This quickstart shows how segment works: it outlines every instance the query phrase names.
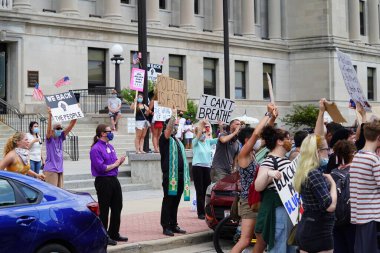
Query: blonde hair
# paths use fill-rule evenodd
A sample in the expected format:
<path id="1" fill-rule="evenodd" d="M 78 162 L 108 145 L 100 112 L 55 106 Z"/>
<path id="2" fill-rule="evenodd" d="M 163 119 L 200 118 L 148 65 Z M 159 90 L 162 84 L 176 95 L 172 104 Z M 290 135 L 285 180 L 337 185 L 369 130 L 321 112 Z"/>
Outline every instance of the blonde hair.
<path id="1" fill-rule="evenodd" d="M 25 134 L 26 133 L 21 132 L 17 132 L 11 136 L 7 141 L 4 147 L 4 157 L 11 151 L 15 149 L 17 146 L 17 142 L 21 141 L 24 138 Z"/>
<path id="2" fill-rule="evenodd" d="M 318 149 L 323 147 L 324 138 L 320 136 L 315 134 L 311 134 L 304 139 L 301 146 L 300 151 L 301 156 L 299 161 L 295 175 L 294 182 L 295 190 L 300 193 L 302 184 L 306 181 L 308 176 L 309 172 L 319 167 L 320 162 L 319 160 Z"/>

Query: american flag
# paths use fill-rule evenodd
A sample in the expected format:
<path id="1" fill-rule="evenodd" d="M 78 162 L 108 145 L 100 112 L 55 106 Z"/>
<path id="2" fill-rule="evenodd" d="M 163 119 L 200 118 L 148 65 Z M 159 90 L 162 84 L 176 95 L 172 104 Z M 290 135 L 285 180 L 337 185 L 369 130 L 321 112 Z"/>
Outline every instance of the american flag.
<path id="1" fill-rule="evenodd" d="M 133 55 L 132 60 L 134 65 L 137 64 L 139 64 L 140 61 L 137 53 L 136 51 Z"/>
<path id="2" fill-rule="evenodd" d="M 57 88 L 61 87 L 61 86 L 70 84 L 71 82 L 68 76 L 66 76 L 56 82 L 55 85 Z"/>
<path id="3" fill-rule="evenodd" d="M 161 61 L 161 65 L 163 65 L 165 58 L 166 57 L 162 57 Z"/>
<path id="4" fill-rule="evenodd" d="M 33 99 L 40 101 L 44 100 L 44 96 L 42 90 L 40 88 L 38 82 L 37 84 L 36 82 L 35 87 L 33 91 L 33 96 L 32 94 Z"/>

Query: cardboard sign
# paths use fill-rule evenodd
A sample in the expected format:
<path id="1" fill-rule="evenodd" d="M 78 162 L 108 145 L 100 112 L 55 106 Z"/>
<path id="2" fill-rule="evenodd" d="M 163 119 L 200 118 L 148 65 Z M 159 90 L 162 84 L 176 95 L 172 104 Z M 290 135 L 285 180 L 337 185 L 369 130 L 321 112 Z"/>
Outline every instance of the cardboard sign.
<path id="1" fill-rule="evenodd" d="M 274 100 L 273 87 L 270 75 L 267 73 L 266 73 L 268 81 L 268 86 L 270 98 L 270 102 L 274 104 L 275 102 Z"/>
<path id="2" fill-rule="evenodd" d="M 299 193 L 295 191 L 294 187 L 294 183 L 293 183 L 296 170 L 295 163 L 292 163 L 280 172 L 282 176 L 280 180 L 273 179 L 273 181 L 277 190 L 281 200 L 294 226 L 296 223 L 297 225 L 298 207 L 300 200 L 299 201 L 300 196 Z"/>
<path id="3" fill-rule="evenodd" d="M 356 101 L 354 102 L 359 102 L 367 112 L 371 112 L 371 107 L 361 88 L 360 84 L 357 77 L 357 74 L 353 66 L 349 55 L 347 54 L 342 53 L 341 51 L 337 50 L 337 54 L 339 66 L 341 71 L 346 88 L 352 100 Z"/>
<path id="4" fill-rule="evenodd" d="M 46 94 L 45 99 L 47 106 L 51 108 L 51 111 L 53 119 L 58 122 L 67 121 L 75 119 L 83 118 L 85 116 L 84 115 L 79 106 L 75 96 L 74 95 L 72 91 L 68 91 L 70 92 L 66 92 L 53 95 L 47 95 Z"/>
<path id="5" fill-rule="evenodd" d="M 136 123 L 135 118 L 129 117 L 131 118 L 127 118 L 127 132 L 131 134 L 135 134 L 136 131 L 135 126 L 136 128 Z"/>
<path id="6" fill-rule="evenodd" d="M 158 101 L 154 101 L 154 111 L 153 120 L 156 121 L 165 121 L 169 118 L 171 117 L 172 113 L 172 109 L 167 107 L 162 107 L 158 105 Z"/>
<path id="7" fill-rule="evenodd" d="M 131 90 L 135 90 L 141 92 L 143 91 L 144 86 L 145 70 L 136 68 L 132 68 L 131 78 L 130 83 L 130 88 Z"/>
<path id="8" fill-rule="evenodd" d="M 147 67 L 148 71 L 148 80 L 154 82 L 152 83 L 156 83 L 158 74 L 159 75 L 162 74 L 162 65 L 158 64 L 153 64 L 149 63 Z"/>
<path id="9" fill-rule="evenodd" d="M 325 103 L 326 110 L 331 117 L 333 121 L 333 122 L 338 123 L 342 123 L 347 122 L 340 112 L 335 103 L 334 102 L 332 103 Z"/>
<path id="10" fill-rule="evenodd" d="M 160 106 L 168 107 L 172 109 L 174 107 L 178 110 L 187 111 L 187 90 L 184 81 L 171 78 L 167 76 L 159 75 L 157 78 L 157 83 L 156 83 L 158 98 L 158 102 Z"/>
<path id="11" fill-rule="evenodd" d="M 218 123 L 219 120 L 225 123 L 230 123 L 230 118 L 235 106 L 235 102 L 232 100 L 226 98 L 222 98 L 205 94 L 203 94 L 199 101 L 197 113 L 196 118 L 199 119 L 208 119 L 212 123 Z"/>

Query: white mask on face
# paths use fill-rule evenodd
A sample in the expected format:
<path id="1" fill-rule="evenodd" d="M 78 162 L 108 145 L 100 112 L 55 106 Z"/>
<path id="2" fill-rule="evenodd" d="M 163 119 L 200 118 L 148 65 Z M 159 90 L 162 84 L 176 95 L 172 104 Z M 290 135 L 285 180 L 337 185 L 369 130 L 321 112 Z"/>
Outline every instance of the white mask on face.
<path id="1" fill-rule="evenodd" d="M 261 139 L 258 139 L 255 144 L 253 148 L 253 149 L 255 152 L 259 151 L 259 150 L 261 146 Z"/>

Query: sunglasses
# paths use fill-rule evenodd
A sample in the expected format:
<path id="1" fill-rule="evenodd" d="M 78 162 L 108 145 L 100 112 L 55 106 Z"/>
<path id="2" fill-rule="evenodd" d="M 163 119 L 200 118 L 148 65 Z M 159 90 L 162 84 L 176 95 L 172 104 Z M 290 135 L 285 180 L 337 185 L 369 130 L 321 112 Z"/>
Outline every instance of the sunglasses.
<path id="1" fill-rule="evenodd" d="M 108 131 L 104 131 L 104 133 L 111 133 L 113 131 L 110 130 Z"/>
<path id="2" fill-rule="evenodd" d="M 210 126 L 205 126 L 205 128 L 210 128 Z"/>
<path id="3" fill-rule="evenodd" d="M 63 130 L 63 128 L 59 127 L 57 128 L 54 129 L 56 130 Z"/>

